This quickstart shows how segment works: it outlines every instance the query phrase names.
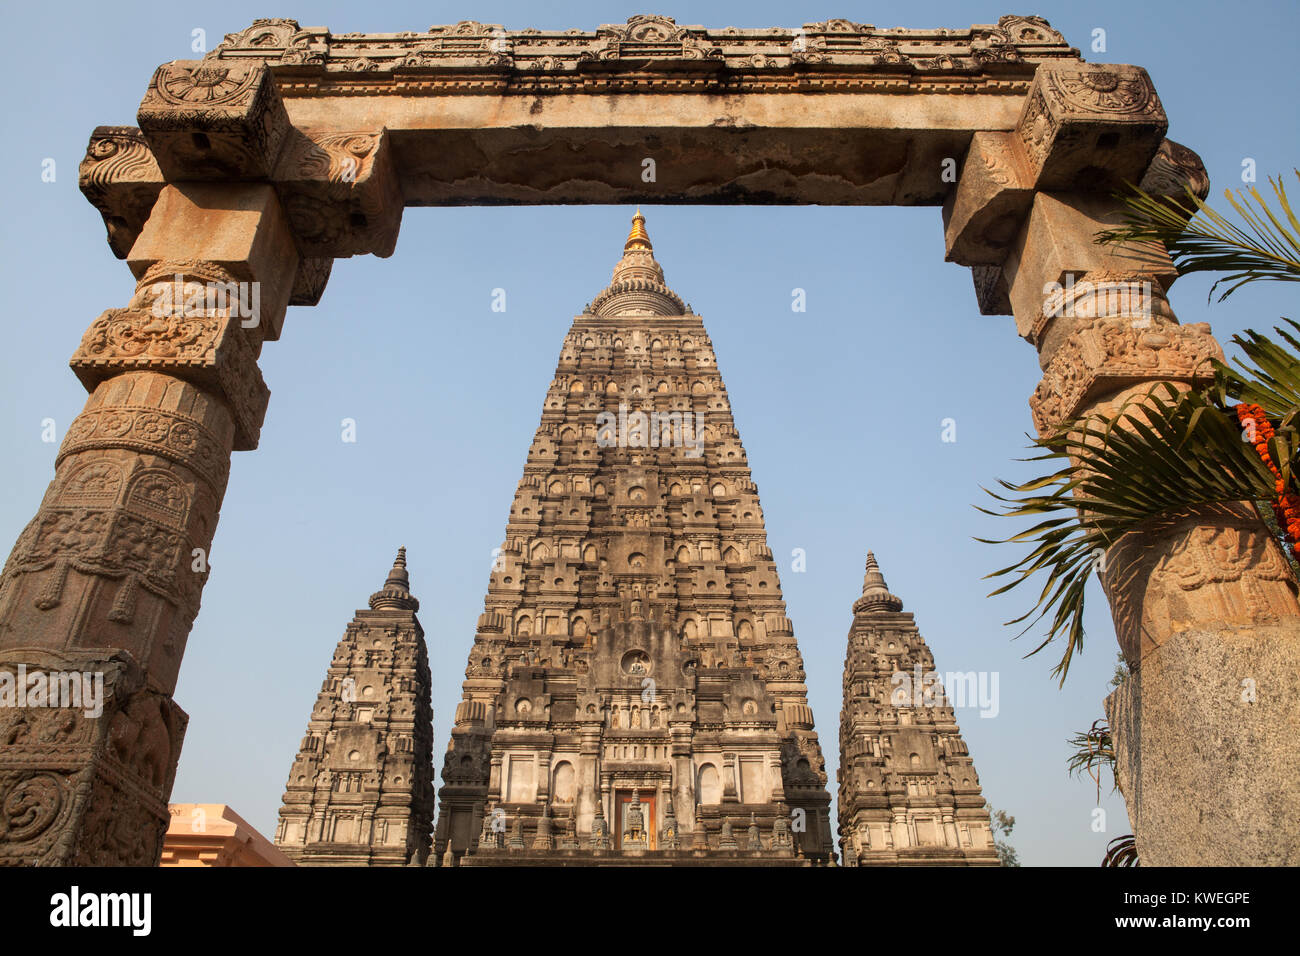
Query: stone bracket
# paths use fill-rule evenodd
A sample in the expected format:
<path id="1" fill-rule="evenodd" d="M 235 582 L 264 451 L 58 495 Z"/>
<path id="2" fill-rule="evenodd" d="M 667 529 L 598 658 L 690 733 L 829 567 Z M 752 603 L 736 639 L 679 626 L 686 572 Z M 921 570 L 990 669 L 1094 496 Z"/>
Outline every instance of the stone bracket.
<path id="1" fill-rule="evenodd" d="M 370 253 L 384 258 L 394 251 L 402 215 L 403 199 L 394 164 L 391 138 L 387 131 L 293 131 L 275 169 L 275 187 L 286 212 L 295 241 L 302 257 L 341 258 Z"/>
<path id="2" fill-rule="evenodd" d="M 141 231 L 166 181 L 143 134 L 136 127 L 100 126 L 92 133 L 85 156 L 79 167 L 79 184 L 82 192 L 101 214 L 107 229 L 109 245 L 117 259 L 125 259 Z"/>

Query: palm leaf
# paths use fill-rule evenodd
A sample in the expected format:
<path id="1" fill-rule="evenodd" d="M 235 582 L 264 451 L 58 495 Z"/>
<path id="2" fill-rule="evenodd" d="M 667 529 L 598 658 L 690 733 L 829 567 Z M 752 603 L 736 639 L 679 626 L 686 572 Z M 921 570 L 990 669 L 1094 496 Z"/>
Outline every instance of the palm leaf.
<path id="1" fill-rule="evenodd" d="M 1282 216 L 1277 216 L 1255 186 L 1235 193 L 1225 189 L 1225 196 L 1241 223 L 1231 221 L 1185 187 L 1184 198 L 1155 197 L 1133 186 L 1131 194 L 1119 197 L 1128 209 L 1124 226 L 1097 233 L 1096 240 L 1103 243 L 1163 242 L 1180 275 L 1195 272 L 1225 272 L 1210 288 L 1210 297 L 1221 284 L 1229 284 L 1219 298 L 1220 302 L 1246 283 L 1262 280 L 1300 281 L 1300 221 L 1291 207 L 1283 179 L 1268 179 Z"/>

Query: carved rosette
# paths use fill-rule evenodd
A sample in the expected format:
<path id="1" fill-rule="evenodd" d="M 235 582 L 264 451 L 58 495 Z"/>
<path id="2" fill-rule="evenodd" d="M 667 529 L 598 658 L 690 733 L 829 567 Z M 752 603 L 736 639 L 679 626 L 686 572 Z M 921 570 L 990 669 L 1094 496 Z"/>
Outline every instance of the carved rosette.
<path id="1" fill-rule="evenodd" d="M 137 121 L 168 181 L 215 179 L 259 179 L 269 177 L 291 124 L 269 71 L 260 60 L 232 60 L 173 61 L 158 68 L 139 108 Z"/>
<path id="2" fill-rule="evenodd" d="M 1028 160 L 1034 187 L 1040 190 L 1063 189 L 1098 190 L 1128 182 L 1139 181 L 1163 139 L 1168 123 L 1162 106 L 1146 71 L 1136 66 L 1075 64 L 1064 66 L 1040 65 L 1015 130 Z"/>
<path id="3" fill-rule="evenodd" d="M 371 253 L 385 258 L 393 253 L 400 225 L 403 203 L 386 130 L 372 131 L 318 133 L 294 131 L 276 167 L 276 186 L 301 255 L 312 258 L 334 258 Z"/>
<path id="4" fill-rule="evenodd" d="M 167 807 L 188 717 L 167 696 L 147 684 L 138 663 L 127 653 L 106 657 L 30 652 L 0 652 L 0 671 L 32 681 L 34 674 L 75 677 L 80 681 L 102 679 L 102 712 L 96 713 L 92 706 L 48 706 L 47 702 L 0 708 L 0 865 L 157 866 L 168 819 Z"/>
<path id="5" fill-rule="evenodd" d="M 1063 422 L 1079 416 L 1093 400 L 1139 383 L 1164 381 L 1197 382 L 1212 377 L 1211 359 L 1223 360 L 1223 351 L 1205 323 L 1182 326 L 1162 318 L 1125 315 L 1095 318 L 1073 331 L 1054 353 L 1030 402 L 1034 423 L 1040 435 L 1046 435 Z M 1100 296 L 1141 294 L 1130 285 L 1102 286 L 1096 287 Z"/>
<path id="6" fill-rule="evenodd" d="M 1300 615 L 1294 578 L 1276 541 L 1250 505 L 1239 503 L 1208 508 L 1158 521 L 1126 536 L 1108 550 L 1102 583 L 1110 602 L 1118 641 L 1130 668 L 1137 670 L 1142 658 L 1179 633 L 1194 628 L 1212 626 L 1215 630 L 1283 623 Z"/>
<path id="7" fill-rule="evenodd" d="M 94 130 L 79 168 L 79 183 L 82 193 L 101 213 L 107 230 L 109 246 L 118 258 L 125 258 L 144 225 L 165 182 L 162 172 L 141 132 L 135 127 L 100 126 Z"/>

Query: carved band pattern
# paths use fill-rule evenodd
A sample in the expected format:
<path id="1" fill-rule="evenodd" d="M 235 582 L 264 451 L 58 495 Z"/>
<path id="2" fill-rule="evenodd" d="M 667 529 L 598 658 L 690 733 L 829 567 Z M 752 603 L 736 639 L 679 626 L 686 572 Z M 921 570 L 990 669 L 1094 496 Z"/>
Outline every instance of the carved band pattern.
<path id="1" fill-rule="evenodd" d="M 178 413 L 145 406 L 126 405 L 87 410 L 77 417 L 70 426 L 56 460 L 56 467 L 70 455 L 94 449 L 119 448 L 160 456 L 190 468 L 207 483 L 218 497 L 223 496 L 229 473 L 229 452 L 218 438 L 197 420 Z"/>

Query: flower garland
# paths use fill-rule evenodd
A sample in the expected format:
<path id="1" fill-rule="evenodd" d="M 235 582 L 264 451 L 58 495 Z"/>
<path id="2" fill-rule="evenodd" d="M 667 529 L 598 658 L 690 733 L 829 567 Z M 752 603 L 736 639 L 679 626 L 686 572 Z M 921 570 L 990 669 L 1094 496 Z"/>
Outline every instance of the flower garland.
<path id="1" fill-rule="evenodd" d="M 1294 546 L 1300 539 L 1300 495 L 1287 490 L 1280 471 L 1269 452 L 1268 443 L 1275 433 L 1262 407 L 1256 404 L 1242 403 L 1233 407 L 1239 422 L 1248 435 L 1253 433 L 1253 444 L 1257 453 L 1276 478 L 1275 488 L 1277 497 L 1272 506 L 1279 525 L 1283 530 L 1289 542 Z"/>

